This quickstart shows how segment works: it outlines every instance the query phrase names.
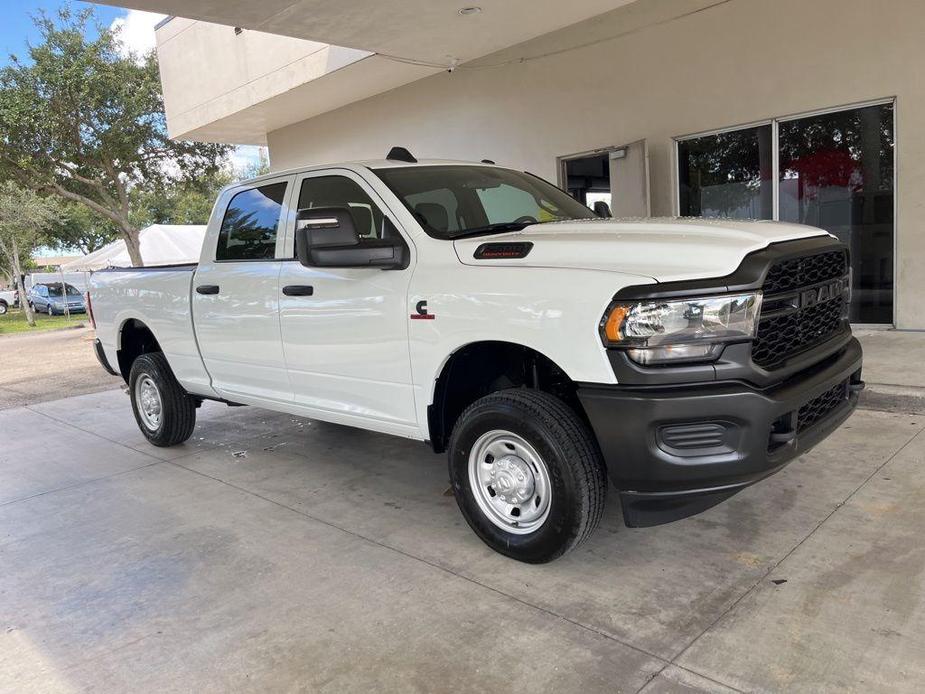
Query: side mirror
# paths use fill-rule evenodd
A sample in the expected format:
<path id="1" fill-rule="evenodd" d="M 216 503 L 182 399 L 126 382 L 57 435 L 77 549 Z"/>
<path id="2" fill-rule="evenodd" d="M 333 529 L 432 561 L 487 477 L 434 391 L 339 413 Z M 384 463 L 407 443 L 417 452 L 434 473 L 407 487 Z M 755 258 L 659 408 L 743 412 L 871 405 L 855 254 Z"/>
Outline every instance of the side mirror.
<path id="1" fill-rule="evenodd" d="M 408 249 L 396 230 L 391 239 L 370 239 L 361 241 L 355 227 L 353 217 L 348 207 L 326 207 L 299 210 L 297 217 L 295 239 L 296 254 L 301 264 L 307 267 L 377 267 L 383 269 L 402 269 L 408 265 Z"/>
<path id="2" fill-rule="evenodd" d="M 593 203 L 593 210 L 599 217 L 604 218 L 608 218 L 612 217 L 612 213 L 610 207 L 606 202 L 600 200 Z"/>

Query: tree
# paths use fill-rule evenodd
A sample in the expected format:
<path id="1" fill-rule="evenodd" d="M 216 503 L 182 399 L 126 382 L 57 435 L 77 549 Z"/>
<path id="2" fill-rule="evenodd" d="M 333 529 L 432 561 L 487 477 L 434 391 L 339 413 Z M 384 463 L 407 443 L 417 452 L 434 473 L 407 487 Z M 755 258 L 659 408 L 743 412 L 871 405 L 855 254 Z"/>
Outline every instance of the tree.
<path id="1" fill-rule="evenodd" d="M 49 229 L 47 234 L 49 247 L 54 248 L 62 252 L 77 250 L 84 254 L 89 254 L 111 242 L 119 236 L 119 230 L 111 220 L 102 218 L 87 207 L 79 203 L 69 203 L 61 206 L 61 216 Z"/>
<path id="2" fill-rule="evenodd" d="M 22 285 L 24 258 L 29 258 L 33 250 L 44 242 L 43 235 L 56 217 L 55 205 L 49 200 L 40 196 L 33 191 L 21 188 L 11 181 L 7 181 L 0 189 L 0 257 L 17 284 L 21 305 L 30 326 L 35 326 L 34 314 L 25 294 L 25 289 Z"/>
<path id="3" fill-rule="evenodd" d="M 37 192 L 54 195 L 67 202 L 79 203 L 114 226 L 125 242 L 134 266 L 142 265 L 138 224 L 132 218 L 132 197 L 161 190 L 177 181 L 188 181 L 216 174 L 223 166 L 230 148 L 224 145 L 171 141 L 167 132 L 155 53 L 127 58 L 119 53 L 118 32 L 97 25 L 95 38 L 89 38 L 92 9 L 75 12 L 65 6 L 54 18 L 41 14 L 35 21 L 41 35 L 40 44 L 30 47 L 28 64 L 11 57 L 11 64 L 0 72 L 0 173 Z"/>

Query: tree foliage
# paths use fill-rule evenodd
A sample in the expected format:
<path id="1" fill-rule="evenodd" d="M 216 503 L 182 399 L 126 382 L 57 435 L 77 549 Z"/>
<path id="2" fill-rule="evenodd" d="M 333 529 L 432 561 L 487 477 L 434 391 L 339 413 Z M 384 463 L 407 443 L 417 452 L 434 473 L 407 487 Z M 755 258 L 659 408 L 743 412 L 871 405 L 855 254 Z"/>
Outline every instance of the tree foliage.
<path id="1" fill-rule="evenodd" d="M 10 180 L 0 187 L 0 260 L 5 268 L 5 274 L 12 277 L 18 286 L 22 305 L 30 325 L 35 325 L 31 309 L 25 299 L 25 292 L 21 281 L 24 265 L 36 248 L 43 244 L 48 229 L 58 216 L 56 206 L 50 199 L 41 197 L 33 191 L 21 188 Z"/>
<path id="2" fill-rule="evenodd" d="M 81 204 L 122 235 L 134 265 L 141 265 L 138 234 L 140 227 L 137 213 L 133 216 L 133 201 L 163 194 L 169 188 L 204 177 L 219 175 L 230 149 L 224 145 L 172 141 L 168 138 L 155 53 L 133 59 L 120 54 L 117 33 L 102 26 L 96 27 L 96 38 L 89 38 L 92 10 L 75 12 L 66 7 L 53 16 L 41 15 L 36 21 L 42 40 L 29 49 L 29 63 L 15 60 L 0 72 L 0 176 L 11 178 L 37 192 L 54 195 L 67 202 Z"/>

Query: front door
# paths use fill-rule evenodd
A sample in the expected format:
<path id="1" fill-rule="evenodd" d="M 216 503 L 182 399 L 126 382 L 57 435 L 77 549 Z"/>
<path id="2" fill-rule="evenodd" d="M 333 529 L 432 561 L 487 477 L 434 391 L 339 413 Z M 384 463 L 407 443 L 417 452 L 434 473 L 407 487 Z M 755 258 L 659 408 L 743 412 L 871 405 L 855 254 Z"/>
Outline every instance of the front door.
<path id="1" fill-rule="evenodd" d="M 227 192 L 220 203 L 226 207 L 217 231 L 210 229 L 205 242 L 216 248 L 212 259 L 201 263 L 194 274 L 192 300 L 195 329 L 202 357 L 216 391 L 229 400 L 247 402 L 258 400 L 291 401 L 291 393 L 280 340 L 278 294 L 278 280 L 282 264 L 277 253 L 286 220 L 286 200 L 292 177 L 282 178 Z"/>
<path id="2" fill-rule="evenodd" d="M 412 262 L 405 270 L 385 270 L 374 268 L 328 268 L 306 267 L 294 260 L 283 264 L 279 280 L 280 319 L 285 357 L 296 404 L 302 405 L 318 417 L 347 424 L 355 423 L 389 433 L 412 434 L 416 429 L 408 340 L 409 313 L 407 295 L 414 259 L 412 247 Z M 308 173 L 297 178 L 293 208 L 300 209 L 323 207 L 344 207 L 350 210 L 361 241 L 399 232 L 383 201 L 355 172 L 345 170 Z M 287 238 L 287 256 L 293 258 L 294 219 Z"/>

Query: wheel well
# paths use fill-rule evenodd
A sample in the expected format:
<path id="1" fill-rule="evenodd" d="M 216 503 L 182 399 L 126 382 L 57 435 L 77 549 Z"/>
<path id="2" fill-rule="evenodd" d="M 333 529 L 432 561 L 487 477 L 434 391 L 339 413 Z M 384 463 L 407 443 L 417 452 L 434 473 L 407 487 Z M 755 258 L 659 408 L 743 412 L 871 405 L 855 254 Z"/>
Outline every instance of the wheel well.
<path id="1" fill-rule="evenodd" d="M 130 319 L 123 324 L 120 333 L 120 347 L 117 353 L 119 370 L 124 380 L 128 383 L 131 368 L 135 360 L 143 354 L 162 351 L 152 331 L 141 321 L 134 319 Z"/>
<path id="2" fill-rule="evenodd" d="M 521 345 L 497 341 L 489 341 L 469 344 L 455 352 L 446 363 L 437 380 L 432 404 L 428 408 L 428 424 L 431 444 L 435 452 L 443 452 L 446 448 L 455 423 L 464 410 L 476 400 L 490 393 L 510 388 L 533 388 L 555 395 L 572 407 L 581 418 L 587 418 L 578 399 L 576 385 L 560 367 L 538 351 Z"/>

